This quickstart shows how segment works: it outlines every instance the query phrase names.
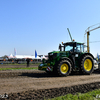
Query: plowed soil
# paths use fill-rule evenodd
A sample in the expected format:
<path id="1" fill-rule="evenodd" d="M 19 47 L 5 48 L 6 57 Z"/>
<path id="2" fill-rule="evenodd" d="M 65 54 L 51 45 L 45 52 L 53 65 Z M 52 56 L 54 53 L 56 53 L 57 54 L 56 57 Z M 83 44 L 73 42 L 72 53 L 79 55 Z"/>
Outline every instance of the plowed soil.
<path id="1" fill-rule="evenodd" d="M 0 95 L 7 94 L 8 94 L 8 98 L 5 99 L 14 100 L 43 100 L 45 96 L 45 98 L 53 98 L 57 96 L 65 95 L 69 93 L 76 94 L 74 93 L 80 92 L 82 93 L 96 89 L 99 89 L 100 87 L 100 73 L 99 71 L 95 71 L 93 74 L 89 75 L 81 75 L 77 74 L 73 75 L 70 75 L 66 77 L 58 77 L 53 75 L 49 75 L 45 72 L 44 71 L 32 70 L 16 70 L 12 71 L 0 71 Z M 9 67 L 10 69 L 10 66 Z"/>

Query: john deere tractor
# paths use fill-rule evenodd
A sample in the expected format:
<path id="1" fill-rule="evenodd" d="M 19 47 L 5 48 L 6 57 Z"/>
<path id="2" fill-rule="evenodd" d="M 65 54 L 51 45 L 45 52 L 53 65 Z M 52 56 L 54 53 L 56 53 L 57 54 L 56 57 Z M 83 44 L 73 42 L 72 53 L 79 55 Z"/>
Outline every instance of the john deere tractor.
<path id="1" fill-rule="evenodd" d="M 61 76 L 66 76 L 77 71 L 82 74 L 91 74 L 93 72 L 94 68 L 94 63 L 93 59 L 94 59 L 93 55 L 90 53 L 89 52 L 89 38 L 87 38 L 87 43 L 88 43 L 87 47 L 87 51 L 85 50 L 86 46 L 85 47 L 84 43 L 81 43 L 73 41 L 70 33 L 68 28 L 67 27 L 71 40 L 71 42 L 63 43 L 61 44 L 63 45 L 59 44 L 59 47 L 60 51 L 56 51 L 50 52 L 48 54 L 48 60 L 43 59 L 42 63 L 38 66 L 39 71 L 40 70 L 43 70 L 50 74 L 55 74 Z M 89 37 L 88 35 L 90 34 L 87 34 L 87 37 Z M 89 33 L 88 31 L 87 33 Z"/>
<path id="2" fill-rule="evenodd" d="M 62 43 L 62 46 L 60 43 L 59 46 L 60 51 L 56 51 L 50 52 L 48 54 L 48 60 L 46 60 L 44 59 L 40 65 L 38 67 L 39 70 L 43 70 L 47 72 L 48 73 L 52 74 L 56 74 L 60 76 L 66 76 L 73 72 L 78 71 L 82 74 L 91 74 L 93 72 L 94 68 L 94 63 L 93 59 L 94 59 L 93 55 L 90 53 L 85 52 L 84 47 L 85 49 L 85 47 L 84 43 L 80 43 L 72 41 L 73 42 Z"/>

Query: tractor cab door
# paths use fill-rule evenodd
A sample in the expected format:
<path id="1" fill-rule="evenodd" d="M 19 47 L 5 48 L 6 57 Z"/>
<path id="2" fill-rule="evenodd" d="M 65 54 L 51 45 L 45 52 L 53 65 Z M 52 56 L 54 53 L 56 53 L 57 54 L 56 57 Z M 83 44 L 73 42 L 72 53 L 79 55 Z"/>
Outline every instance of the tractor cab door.
<path id="1" fill-rule="evenodd" d="M 76 44 L 76 46 L 74 48 L 75 57 L 77 58 L 78 57 L 82 54 L 83 51 L 84 53 L 84 45 L 82 44 Z"/>
<path id="2" fill-rule="evenodd" d="M 84 45 L 82 44 L 77 44 L 75 48 L 74 46 L 74 50 L 75 62 L 75 66 L 79 66 L 79 59 L 81 55 L 84 51 Z"/>
<path id="3" fill-rule="evenodd" d="M 79 65 L 79 58 L 81 55 L 83 51 L 84 53 L 84 45 L 82 44 L 75 43 L 77 44 L 74 46 L 74 54 L 73 52 L 74 56 L 74 61 L 75 67 L 78 67 Z"/>

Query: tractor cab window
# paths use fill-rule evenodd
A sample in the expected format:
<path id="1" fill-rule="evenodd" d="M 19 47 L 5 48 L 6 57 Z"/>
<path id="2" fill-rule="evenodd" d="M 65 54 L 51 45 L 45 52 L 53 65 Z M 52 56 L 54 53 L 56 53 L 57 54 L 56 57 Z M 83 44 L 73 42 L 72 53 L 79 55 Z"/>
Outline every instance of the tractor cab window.
<path id="1" fill-rule="evenodd" d="M 81 45 L 81 52 L 84 52 L 84 45 Z"/>
<path id="2" fill-rule="evenodd" d="M 77 44 L 77 45 L 74 50 L 74 52 L 84 52 L 84 46 L 81 44 Z"/>
<path id="3" fill-rule="evenodd" d="M 68 45 L 66 46 L 65 47 L 65 51 L 73 51 L 73 45 Z"/>
<path id="4" fill-rule="evenodd" d="M 84 45 L 84 52 L 87 52 L 87 47 L 88 46 Z"/>
<path id="5" fill-rule="evenodd" d="M 76 50 L 78 51 L 76 52 L 81 52 L 81 45 L 77 44 Z"/>

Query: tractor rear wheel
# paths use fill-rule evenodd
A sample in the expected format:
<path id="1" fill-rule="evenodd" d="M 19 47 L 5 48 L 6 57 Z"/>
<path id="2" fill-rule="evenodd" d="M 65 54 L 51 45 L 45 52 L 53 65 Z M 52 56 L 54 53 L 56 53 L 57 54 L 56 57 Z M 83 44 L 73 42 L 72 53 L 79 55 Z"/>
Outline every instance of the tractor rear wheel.
<path id="1" fill-rule="evenodd" d="M 82 74 L 88 74 L 88 75 L 92 73 L 94 69 L 94 63 L 93 58 L 89 55 L 84 56 L 81 60 L 80 69 L 80 70 Z"/>
<path id="2" fill-rule="evenodd" d="M 57 67 L 57 74 L 60 76 L 68 76 L 71 72 L 72 69 L 71 64 L 68 60 L 61 60 Z"/>

